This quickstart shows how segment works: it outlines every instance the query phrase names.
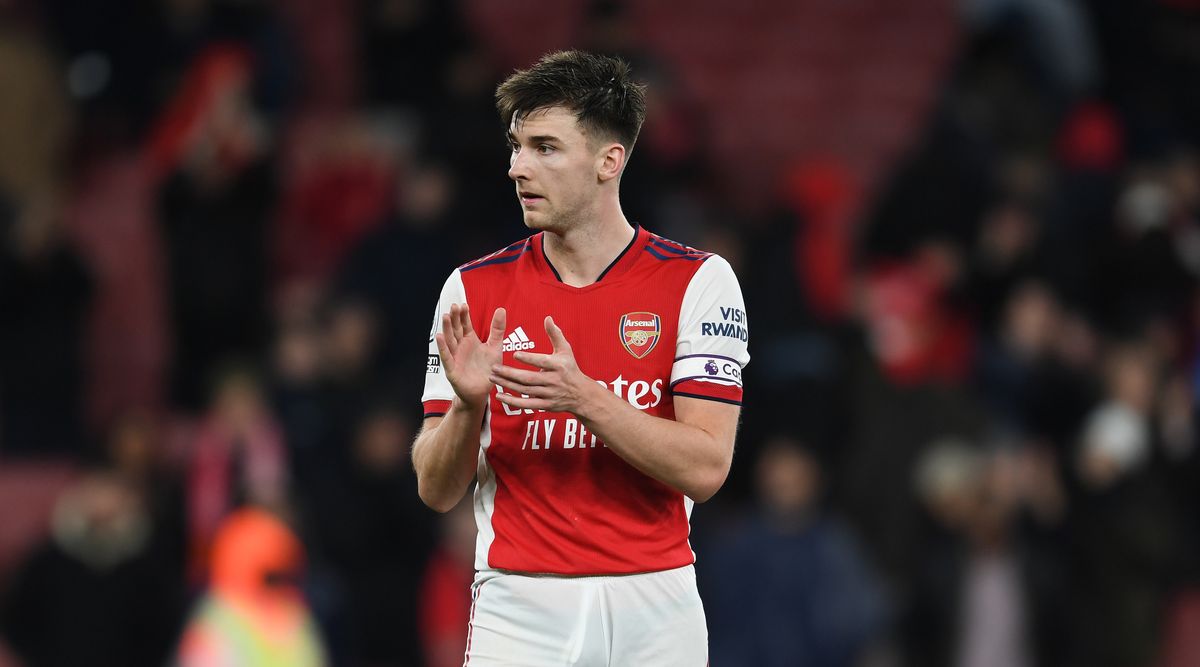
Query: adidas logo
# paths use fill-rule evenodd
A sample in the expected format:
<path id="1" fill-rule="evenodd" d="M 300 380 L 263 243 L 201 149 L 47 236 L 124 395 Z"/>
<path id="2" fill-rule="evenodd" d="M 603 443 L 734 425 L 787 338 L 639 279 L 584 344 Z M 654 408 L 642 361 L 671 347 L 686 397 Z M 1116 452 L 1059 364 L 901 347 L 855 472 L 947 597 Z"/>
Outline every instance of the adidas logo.
<path id="1" fill-rule="evenodd" d="M 501 348 L 503 352 L 509 352 L 521 350 L 532 350 L 536 344 L 528 338 L 522 327 L 517 327 L 513 332 L 506 336 L 502 344 Z"/>

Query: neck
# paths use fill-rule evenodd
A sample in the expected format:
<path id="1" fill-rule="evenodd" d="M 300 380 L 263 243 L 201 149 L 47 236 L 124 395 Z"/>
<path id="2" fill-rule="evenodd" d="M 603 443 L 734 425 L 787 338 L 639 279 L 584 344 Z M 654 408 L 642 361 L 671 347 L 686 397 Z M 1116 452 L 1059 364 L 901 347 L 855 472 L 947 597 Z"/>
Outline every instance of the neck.
<path id="1" fill-rule="evenodd" d="M 561 232 L 547 231 L 543 236 L 544 249 L 548 260 L 554 266 L 563 282 L 574 287 L 581 287 L 593 284 L 633 239 L 634 231 L 622 212 L 618 204 L 606 211 L 602 211 L 594 218 L 594 222 L 574 226 Z"/>

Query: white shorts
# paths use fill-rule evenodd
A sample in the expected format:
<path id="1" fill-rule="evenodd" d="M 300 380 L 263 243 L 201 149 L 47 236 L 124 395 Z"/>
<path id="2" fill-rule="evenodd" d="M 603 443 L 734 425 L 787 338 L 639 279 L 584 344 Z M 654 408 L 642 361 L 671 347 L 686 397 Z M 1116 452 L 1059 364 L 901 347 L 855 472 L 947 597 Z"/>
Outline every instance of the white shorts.
<path id="1" fill-rule="evenodd" d="M 464 666 L 469 667 L 705 667 L 709 650 L 706 623 L 692 565 L 681 568 L 658 572 L 618 576 L 566 577 L 487 571 L 477 573 L 472 589 L 473 601 Z"/>

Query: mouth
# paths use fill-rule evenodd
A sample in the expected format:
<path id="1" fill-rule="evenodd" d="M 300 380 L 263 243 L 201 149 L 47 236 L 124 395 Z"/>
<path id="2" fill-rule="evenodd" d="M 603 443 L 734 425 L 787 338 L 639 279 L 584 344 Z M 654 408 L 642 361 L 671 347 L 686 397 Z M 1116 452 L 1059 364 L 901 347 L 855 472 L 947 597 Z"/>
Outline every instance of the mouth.
<path id="1" fill-rule="evenodd" d="M 524 206 L 529 206 L 544 200 L 544 197 L 536 193 L 521 191 L 519 191 L 518 194 L 521 201 Z"/>

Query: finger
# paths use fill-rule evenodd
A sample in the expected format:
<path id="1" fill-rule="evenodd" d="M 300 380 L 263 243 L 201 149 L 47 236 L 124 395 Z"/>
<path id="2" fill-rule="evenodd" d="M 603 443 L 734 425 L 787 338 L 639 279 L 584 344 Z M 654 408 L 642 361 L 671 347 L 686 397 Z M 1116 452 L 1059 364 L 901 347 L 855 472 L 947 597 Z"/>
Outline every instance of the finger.
<path id="1" fill-rule="evenodd" d="M 463 304 L 460 313 L 461 324 L 465 337 L 474 334 L 474 330 L 471 322 L 469 308 L 469 304 Z"/>
<path id="2" fill-rule="evenodd" d="M 448 347 L 445 335 L 441 333 L 436 333 L 435 339 L 441 360 L 442 366 L 447 374 L 451 374 L 454 370 L 453 361 L 453 356 Z"/>
<path id="3" fill-rule="evenodd" d="M 531 386 L 541 386 L 547 384 L 548 375 L 539 371 L 530 371 L 502 365 L 496 365 L 492 367 L 492 375 L 503 378 L 509 381 Z"/>
<path id="4" fill-rule="evenodd" d="M 524 395 L 529 397 L 542 398 L 550 398 L 558 393 L 554 388 L 541 385 L 527 385 L 500 377 L 493 374 L 488 378 L 492 383 L 502 387 L 509 392 L 515 395 Z"/>
<path id="5" fill-rule="evenodd" d="M 464 338 L 464 332 L 462 327 L 461 314 L 462 307 L 456 304 L 452 304 L 450 316 L 451 321 L 452 333 L 456 343 Z"/>
<path id="6" fill-rule="evenodd" d="M 551 355 L 519 351 L 514 353 L 514 360 L 542 369 L 549 370 L 555 369 L 555 365 Z"/>
<path id="7" fill-rule="evenodd" d="M 529 398 L 503 393 L 497 393 L 496 396 L 499 401 L 511 407 L 522 409 L 528 409 L 554 411 L 552 402 L 543 398 Z"/>
<path id="8" fill-rule="evenodd" d="M 500 345 L 503 339 L 506 326 L 506 310 L 502 307 L 496 309 L 492 319 L 489 336 L 487 342 L 489 345 L 493 344 Z"/>
<path id="9" fill-rule="evenodd" d="M 442 314 L 442 332 L 438 334 L 443 337 L 444 344 L 451 355 L 457 354 L 457 341 L 453 335 L 453 330 L 451 322 L 452 314 Z M 451 306 L 452 312 L 454 307 Z"/>
<path id="10" fill-rule="evenodd" d="M 546 331 L 550 339 L 554 352 L 571 352 L 571 347 L 562 331 L 556 324 L 551 316 L 547 316 L 544 323 Z"/>

